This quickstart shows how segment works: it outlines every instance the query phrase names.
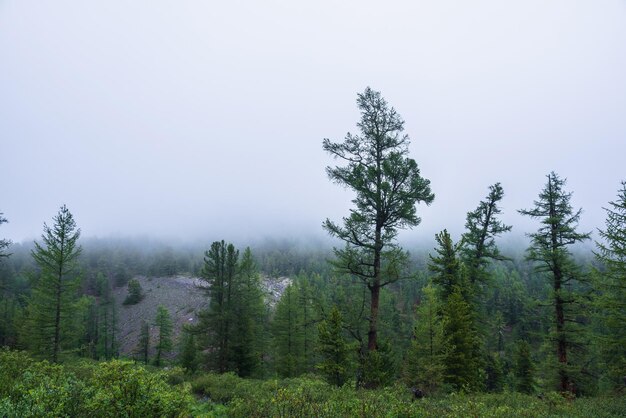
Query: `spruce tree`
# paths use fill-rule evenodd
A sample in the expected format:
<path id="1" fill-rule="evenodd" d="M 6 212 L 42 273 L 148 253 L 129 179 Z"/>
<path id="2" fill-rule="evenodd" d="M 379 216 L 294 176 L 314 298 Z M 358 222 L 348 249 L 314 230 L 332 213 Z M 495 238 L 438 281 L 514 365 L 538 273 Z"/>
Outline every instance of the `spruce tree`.
<path id="1" fill-rule="evenodd" d="M 595 286 L 597 291 L 594 303 L 601 332 L 597 335 L 598 343 L 607 377 L 614 387 L 623 387 L 626 374 L 626 213 L 626 181 L 623 181 L 619 190 L 617 200 L 609 202 L 610 207 L 605 209 L 607 216 L 604 230 L 598 230 L 602 241 L 596 242 L 597 250 L 595 254 L 597 259 L 601 264 L 602 269 L 595 274 Z"/>
<path id="2" fill-rule="evenodd" d="M 154 361 L 154 363 L 158 368 L 161 364 L 163 354 L 172 349 L 172 331 L 173 331 L 171 318 L 169 312 L 163 305 L 158 307 L 155 320 L 155 324 L 159 331 L 156 347 L 156 355 Z"/>
<path id="3" fill-rule="evenodd" d="M 324 320 L 318 324 L 318 329 L 319 343 L 317 349 L 323 359 L 316 367 L 324 376 L 329 383 L 339 387 L 343 385 L 350 376 L 351 368 L 351 348 L 343 336 L 343 323 L 340 311 L 335 304 L 331 310 L 329 316 Z"/>
<path id="4" fill-rule="evenodd" d="M 576 231 L 582 209 L 574 211 L 570 203 L 572 194 L 564 191 L 565 180 L 553 172 L 547 175 L 548 180 L 533 208 L 518 211 L 523 215 L 540 220 L 541 226 L 536 233 L 528 234 L 532 242 L 528 249 L 527 259 L 536 263 L 535 271 L 546 276 L 550 280 L 552 289 L 552 305 L 554 309 L 554 327 L 550 336 L 555 348 L 559 391 L 572 391 L 572 372 L 578 365 L 573 364 L 568 356 L 572 347 L 580 345 L 578 340 L 580 332 L 575 326 L 577 321 L 575 307 L 580 305 L 573 285 L 581 280 L 580 268 L 575 264 L 568 249 L 569 246 L 589 239 L 590 233 L 580 233 Z"/>
<path id="5" fill-rule="evenodd" d="M 441 233 L 436 234 L 435 238 L 437 245 L 435 248 L 436 256 L 429 255 L 430 261 L 427 268 L 433 273 L 432 282 L 439 287 L 441 300 L 444 301 L 452 294 L 455 288 L 459 286 L 469 292 L 468 286 L 460 282 L 466 278 L 462 272 L 463 267 L 461 261 L 458 256 L 460 246 L 454 244 L 448 231 L 444 229 Z"/>
<path id="6" fill-rule="evenodd" d="M 455 285 L 452 292 L 448 297 L 443 307 L 443 332 L 445 344 L 444 355 L 444 362 L 445 370 L 444 381 L 449 384 L 457 390 L 469 390 L 473 391 L 482 389 L 482 383 L 480 373 L 481 364 L 479 355 L 476 351 L 478 335 L 474 327 L 473 313 L 470 305 L 466 300 L 460 287 Z"/>
<path id="7" fill-rule="evenodd" d="M 439 391 L 443 383 L 445 368 L 443 355 L 444 343 L 443 324 L 441 318 L 441 304 L 437 296 L 436 288 L 430 284 L 422 289 L 423 293 L 417 308 L 413 337 L 405 362 L 403 375 L 405 383 L 409 386 L 415 387 L 429 394 Z"/>
<path id="8" fill-rule="evenodd" d="M 476 328 L 476 314 L 470 301 L 472 293 L 470 283 L 466 276 L 466 269 L 458 255 L 460 244 L 454 244 L 448 232 L 445 230 L 435 236 L 438 244 L 436 257 L 430 256 L 429 270 L 434 273 L 431 281 L 439 286 L 439 292 L 442 302 L 441 311 L 443 326 L 443 336 L 445 347 L 443 355 L 444 370 L 444 382 L 458 390 L 462 389 L 475 390 L 482 389 L 482 383 L 480 379 L 480 369 L 482 365 L 480 359 L 480 342 Z"/>
<path id="9" fill-rule="evenodd" d="M 76 224 L 72 215 L 64 204 L 55 217 L 53 226 L 49 227 L 44 223 L 44 233 L 42 237 L 42 244 L 35 242 L 35 248 L 31 253 L 40 271 L 27 307 L 28 322 L 27 343 L 33 350 L 50 358 L 52 362 L 57 362 L 65 340 L 71 332 L 70 326 L 73 305 L 76 300 L 76 294 L 78 283 L 78 257 L 81 253 L 81 249 L 77 242 L 80 236 L 80 229 L 76 229 Z"/>
<path id="10" fill-rule="evenodd" d="M 343 143 L 336 143 L 324 138 L 323 149 L 334 157 L 346 162 L 345 166 L 327 167 L 327 174 L 331 180 L 354 191 L 356 195 L 353 201 L 355 207 L 340 225 L 327 219 L 323 225 L 328 232 L 346 243 L 345 249 L 335 249 L 336 260 L 333 264 L 339 272 L 358 277 L 370 292 L 369 324 L 367 350 L 374 351 L 378 348 L 378 319 L 381 288 L 404 277 L 407 260 L 406 253 L 395 243 L 398 230 L 417 226 L 420 222 L 415 205 L 421 202 L 429 204 L 434 200 L 429 181 L 421 176 L 416 162 L 408 156 L 409 137 L 403 133 L 404 122 L 395 109 L 390 108 L 381 94 L 369 88 L 357 96 L 357 104 L 361 114 L 361 121 L 357 124 L 361 134 L 355 135 L 348 133 Z"/>

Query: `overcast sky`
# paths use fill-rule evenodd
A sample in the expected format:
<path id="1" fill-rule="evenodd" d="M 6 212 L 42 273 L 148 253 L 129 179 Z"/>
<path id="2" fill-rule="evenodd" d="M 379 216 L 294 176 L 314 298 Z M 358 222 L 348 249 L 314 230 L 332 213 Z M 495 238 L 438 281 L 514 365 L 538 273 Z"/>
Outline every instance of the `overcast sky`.
<path id="1" fill-rule="evenodd" d="M 551 169 L 568 179 L 567 189 L 574 192 L 573 204 L 584 208 L 581 227 L 587 231 L 604 225 L 603 206 L 616 195 L 620 180 L 626 179 L 626 0 L 420 1 L 82 1 L 0 0 L 0 210 L 10 221 L 0 227 L 0 237 L 21 241 L 36 238 L 64 202 L 70 208 L 85 236 L 145 235 L 163 238 L 226 240 L 236 237 L 322 235 L 321 224 L 325 217 L 337 220 L 349 212 L 351 193 L 327 181 L 324 167 L 335 162 L 321 150 L 323 137 L 340 141 L 357 123 L 356 94 L 368 86 L 379 91 L 404 119 L 412 142 L 409 150 L 437 195 L 432 207 L 418 207 L 424 223 L 403 237 L 422 239 L 445 227 L 460 234 L 467 211 L 474 208 L 492 183 L 500 180 L 505 190 L 504 217 L 520 235 L 536 226 L 516 213 L 517 208 L 530 208 Z"/>

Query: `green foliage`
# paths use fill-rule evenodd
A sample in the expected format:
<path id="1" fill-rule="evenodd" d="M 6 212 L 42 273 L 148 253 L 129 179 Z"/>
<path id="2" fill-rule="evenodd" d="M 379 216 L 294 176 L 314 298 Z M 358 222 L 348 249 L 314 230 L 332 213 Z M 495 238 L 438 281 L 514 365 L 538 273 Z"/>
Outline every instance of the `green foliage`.
<path id="1" fill-rule="evenodd" d="M 181 345 L 179 359 L 179 363 L 181 367 L 182 367 L 190 373 L 192 373 L 196 371 L 198 367 L 199 363 L 198 349 L 196 341 L 196 336 L 192 333 L 187 330 L 183 330 L 181 341 Z"/>
<path id="2" fill-rule="evenodd" d="M 596 271 L 594 275 L 594 282 L 598 291 L 595 296 L 594 300 L 596 319 L 599 324 L 596 340 L 601 354 L 603 368 L 607 379 L 613 388 L 623 388 L 626 374 L 626 313 L 626 181 L 621 183 L 617 200 L 609 203 L 610 207 L 605 209 L 607 216 L 605 229 L 598 231 L 603 242 L 597 242 L 596 258 L 602 264 L 602 270 Z"/>
<path id="3" fill-rule="evenodd" d="M 526 341 L 520 340 L 517 345 L 514 372 L 516 380 L 515 389 L 521 393 L 532 394 L 534 391 L 534 366 L 531 355 L 530 346 Z"/>
<path id="4" fill-rule="evenodd" d="M 66 417 L 82 416 L 105 417 L 140 417 L 151 416 L 178 417 L 187 416 L 192 399 L 186 386 L 173 387 L 167 384 L 168 374 L 150 372 L 129 362 L 116 361 L 105 362 L 94 365 L 83 363 L 72 367 L 80 373 L 75 374 L 64 366 L 33 361 L 26 353 L 0 350 L 0 416 L 13 417 Z"/>
<path id="5" fill-rule="evenodd" d="M 364 387 L 369 389 L 388 386 L 392 383 L 396 372 L 396 365 L 393 358 L 391 345 L 388 341 L 383 340 L 379 342 L 379 346 L 377 350 L 364 352 L 360 359 L 360 376 L 357 376 L 357 383 L 360 387 Z"/>
<path id="6" fill-rule="evenodd" d="M 444 351 L 444 334 L 443 323 L 440 316 L 441 305 L 437 296 L 435 287 L 430 284 L 423 289 L 423 296 L 417 309 L 412 342 L 406 358 L 403 373 L 403 380 L 409 386 L 416 387 L 428 394 L 436 393 L 443 385 L 445 368 L 443 355 Z"/>
<path id="7" fill-rule="evenodd" d="M 514 417 L 621 417 L 626 406 L 624 397 L 568 400 L 555 393 L 548 393 L 542 398 L 515 393 L 470 395 L 460 394 L 416 400 L 408 389 L 402 386 L 394 386 L 372 390 L 356 390 L 348 385 L 338 387 L 310 377 L 290 379 L 262 381 L 243 379 L 229 373 L 221 375 L 209 374 L 200 376 L 192 382 L 193 391 L 208 398 L 204 409 L 209 416 L 248 417 L 351 417 L 496 417 L 504 418 Z"/>
<path id="8" fill-rule="evenodd" d="M 140 333 L 137 345 L 132 353 L 137 356 L 144 364 L 148 364 L 150 348 L 150 326 L 146 321 L 142 321 L 140 329 Z"/>
<path id="9" fill-rule="evenodd" d="M 342 386 L 351 375 L 351 351 L 354 351 L 345 340 L 343 334 L 343 323 L 340 311 L 337 306 L 333 306 L 328 317 L 318 325 L 318 335 L 319 341 L 318 350 L 323 360 L 316 367 L 326 378 L 328 382 L 336 386 Z"/>
<path id="10" fill-rule="evenodd" d="M 144 368 L 135 366 L 130 362 L 114 360 L 110 362 L 99 364 L 94 371 L 93 378 L 89 381 L 90 385 L 96 389 L 94 394 L 86 401 L 86 409 L 93 411 L 101 411 L 96 416 L 125 417 L 135 417 L 158 416 L 172 417 L 185 416 L 191 399 L 187 389 L 183 388 L 173 388 L 167 385 L 167 373 L 148 372 Z"/>
<path id="11" fill-rule="evenodd" d="M 436 234 L 435 239 L 438 246 L 434 248 L 438 256 L 429 255 L 430 262 L 427 268 L 433 273 L 432 282 L 437 285 L 440 290 L 441 299 L 445 301 L 453 292 L 456 287 L 460 287 L 467 292 L 467 288 L 466 284 L 461 282 L 465 279 L 462 263 L 457 254 L 460 248 L 459 244 L 455 245 L 448 231 L 444 229 L 441 233 Z"/>
<path id="12" fill-rule="evenodd" d="M 68 340 L 73 331 L 71 320 L 73 318 L 78 284 L 78 257 L 82 250 L 77 244 L 80 234 L 73 217 L 64 204 L 53 219 L 55 224 L 50 228 L 44 223 L 43 246 L 35 241 L 35 248 L 32 252 L 32 256 L 39 269 L 40 273 L 28 304 L 26 313 L 27 317 L 26 332 L 23 337 L 24 342 L 35 352 L 45 355 L 54 362 L 58 361 L 61 348 L 72 348 Z"/>
<path id="13" fill-rule="evenodd" d="M 452 293 L 448 297 L 443 309 L 444 359 L 445 370 L 444 381 L 457 390 L 475 391 L 481 389 L 482 381 L 480 371 L 479 353 L 477 353 L 477 334 L 473 327 L 473 314 L 470 306 L 464 298 L 459 287 L 455 286 Z"/>
<path id="14" fill-rule="evenodd" d="M 158 367 L 161 365 L 162 357 L 164 353 L 172 349 L 172 335 L 173 327 L 169 311 L 163 306 L 159 306 L 156 313 L 155 324 L 159 331 L 159 333 L 156 348 L 156 355 L 153 363 Z"/>
<path id="15" fill-rule="evenodd" d="M 300 375 L 303 371 L 303 364 L 304 360 L 303 353 L 303 332 L 301 311 L 299 307 L 298 292 L 297 288 L 294 284 L 290 284 L 284 291 L 279 301 L 276 306 L 276 310 L 272 323 L 272 332 L 274 345 L 275 361 L 275 368 L 279 375 L 283 377 L 294 377 Z"/>
<path id="16" fill-rule="evenodd" d="M 131 305 L 139 303 L 143 299 L 144 295 L 141 285 L 137 279 L 132 279 L 128 282 L 127 291 L 127 295 L 123 303 L 125 305 Z"/>

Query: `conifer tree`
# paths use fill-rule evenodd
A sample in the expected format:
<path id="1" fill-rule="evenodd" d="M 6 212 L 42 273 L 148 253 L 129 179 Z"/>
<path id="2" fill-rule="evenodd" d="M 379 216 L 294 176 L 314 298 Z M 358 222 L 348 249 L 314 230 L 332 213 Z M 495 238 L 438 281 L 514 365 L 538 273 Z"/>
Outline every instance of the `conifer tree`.
<path id="1" fill-rule="evenodd" d="M 413 386 L 427 393 L 433 393 L 439 390 L 443 384 L 445 368 L 443 361 L 444 346 L 443 325 L 441 318 L 441 304 L 437 296 L 435 287 L 430 284 L 423 288 L 423 294 L 416 312 L 416 318 L 413 338 L 407 356 L 403 375 L 405 383 L 409 386 Z"/>
<path id="2" fill-rule="evenodd" d="M 484 283 L 486 279 L 486 267 L 491 260 L 502 260 L 506 259 L 500 253 L 498 248 L 495 243 L 495 238 L 505 232 L 510 231 L 512 227 L 504 224 L 496 217 L 502 212 L 498 205 L 505 194 L 499 182 L 489 187 L 489 193 L 483 202 L 481 201 L 476 209 L 468 213 L 465 226 L 467 231 L 462 235 L 460 250 L 462 257 L 468 268 L 468 276 L 472 284 L 480 283 Z"/>
<path id="3" fill-rule="evenodd" d="M 234 324 L 231 362 L 238 375 L 244 377 L 250 376 L 260 371 L 262 354 L 265 348 L 264 326 L 266 311 L 262 291 L 260 285 L 260 279 L 257 267 L 252 255 L 250 248 L 246 248 L 243 253 L 236 277 L 234 291 L 232 295 L 233 301 L 231 305 L 233 310 Z"/>
<path id="4" fill-rule="evenodd" d="M 442 304 L 441 312 L 443 324 L 443 337 L 445 346 L 443 361 L 445 369 L 443 381 L 458 389 L 476 390 L 481 389 L 480 374 L 481 363 L 480 358 L 480 342 L 476 328 L 475 312 L 470 302 L 472 292 L 466 276 L 466 270 L 458 255 L 460 245 L 454 244 L 448 232 L 445 230 L 435 236 L 439 247 L 435 249 L 438 255 L 436 257 L 430 256 L 429 269 L 435 274 L 432 278 L 433 283 L 439 285 Z"/>
<path id="5" fill-rule="evenodd" d="M 204 348 L 209 349 L 208 362 L 208 368 L 223 373 L 233 369 L 232 358 L 232 338 L 235 320 L 233 306 L 233 291 L 237 274 L 239 253 L 232 244 L 226 244 L 223 240 L 213 242 L 209 250 L 205 252 L 204 263 L 202 278 L 206 283 L 203 287 L 207 292 L 210 298 L 208 310 L 201 312 L 198 330 L 205 333 Z"/>
<path id="6" fill-rule="evenodd" d="M 195 334 L 184 329 L 182 334 L 181 343 L 180 355 L 179 360 L 181 366 L 191 373 L 195 372 L 198 366 L 197 347 Z"/>
<path id="7" fill-rule="evenodd" d="M 471 307 L 467 302 L 459 286 L 454 286 L 452 293 L 448 296 L 443 309 L 443 331 L 445 344 L 444 355 L 445 374 L 444 381 L 456 389 L 479 390 L 483 388 L 480 374 L 480 357 L 476 350 L 478 336 L 474 327 L 473 314 Z"/>
<path id="8" fill-rule="evenodd" d="M 595 273 L 595 282 L 597 293 L 594 301 L 601 332 L 597 337 L 607 376 L 614 387 L 623 387 L 626 374 L 626 214 L 626 181 L 622 181 L 617 200 L 609 202 L 610 207 L 605 209 L 607 216 L 604 230 L 598 230 L 602 241 L 596 242 L 597 250 L 595 254 L 597 259 L 602 264 L 602 270 Z"/>
<path id="9" fill-rule="evenodd" d="M 532 394 L 534 390 L 534 365 L 532 361 L 530 346 L 526 340 L 519 340 L 517 346 L 515 356 L 514 373 L 516 380 L 515 386 L 516 390 L 523 393 Z"/>
<path id="10" fill-rule="evenodd" d="M 127 296 L 122 304 L 127 305 L 133 305 L 138 303 L 142 300 L 144 296 L 143 291 L 141 285 L 137 279 L 132 279 L 128 282 L 127 291 Z"/>
<path id="11" fill-rule="evenodd" d="M 154 363 L 157 367 L 160 366 L 163 354 L 172 349 L 172 323 L 169 312 L 163 305 L 158 307 L 155 320 L 155 324 L 159 331 L 159 333 L 156 347 L 156 354 Z"/>
<path id="12" fill-rule="evenodd" d="M 539 195 L 539 200 L 534 202 L 534 209 L 520 210 L 521 214 L 540 220 L 542 225 L 536 233 L 528 234 L 532 242 L 528 250 L 527 259 L 536 263 L 535 271 L 548 276 L 552 286 L 552 304 L 554 308 L 554 327 L 551 338 L 554 342 L 560 391 L 572 391 L 572 371 L 575 367 L 568 358 L 568 352 L 577 342 L 579 331 L 575 328 L 576 318 L 573 309 L 579 301 L 571 285 L 581 280 L 580 268 L 575 264 L 568 249 L 570 245 L 590 239 L 590 233 L 580 233 L 576 231 L 582 208 L 574 212 L 570 202 L 572 194 L 563 190 L 566 181 L 553 172 L 547 175 L 548 180 L 546 186 Z"/>
<path id="13" fill-rule="evenodd" d="M 78 265 L 77 261 L 81 250 L 77 243 L 80 236 L 80 229 L 76 229 L 76 224 L 72 215 L 64 204 L 55 217 L 53 226 L 49 227 L 44 223 L 44 233 L 42 237 L 42 244 L 35 242 L 35 249 L 31 252 L 32 256 L 40 270 L 39 277 L 33 291 L 27 308 L 28 322 L 28 332 L 27 337 L 29 345 L 37 352 L 47 355 L 53 362 L 57 362 L 65 340 L 71 332 L 70 323 L 73 305 L 76 300 Z"/>
<path id="14" fill-rule="evenodd" d="M 284 291 L 277 305 L 272 324 L 272 331 L 275 350 L 275 367 L 278 373 L 283 377 L 295 377 L 302 373 L 303 369 L 303 332 L 301 312 L 298 305 L 298 293 L 295 284 L 290 284 Z"/>
<path id="15" fill-rule="evenodd" d="M 327 167 L 327 174 L 331 180 L 354 191 L 356 195 L 353 201 L 356 207 L 352 209 L 349 217 L 343 218 L 343 226 L 326 219 L 323 226 L 332 235 L 347 243 L 345 249 L 335 249 L 336 260 L 334 264 L 339 272 L 358 277 L 370 292 L 370 307 L 367 351 L 375 351 L 378 347 L 378 319 L 381 288 L 406 276 L 405 272 L 407 255 L 395 242 L 398 230 L 417 226 L 420 222 L 415 205 L 421 202 L 429 204 L 434 200 L 429 181 L 421 176 L 416 162 L 408 156 L 409 137 L 403 133 L 404 122 L 395 109 L 390 108 L 379 92 L 374 91 L 368 87 L 365 91 L 357 96 L 357 104 L 361 113 L 361 120 L 358 124 L 360 135 L 347 134 L 343 143 L 334 143 L 324 138 L 323 148 L 334 157 L 346 162 L 345 166 Z"/>
<path id="16" fill-rule="evenodd" d="M 439 287 L 441 300 L 446 301 L 448 297 L 452 294 L 455 288 L 460 286 L 463 290 L 468 288 L 465 284 L 460 282 L 466 278 L 462 272 L 463 267 L 461 261 L 458 256 L 460 246 L 454 244 L 448 231 L 444 229 L 441 233 L 436 234 L 435 239 L 438 246 L 435 249 L 437 256 L 428 255 L 430 260 L 427 268 L 433 273 L 432 282 Z"/>
<path id="17" fill-rule="evenodd" d="M 336 386 L 342 386 L 350 376 L 351 367 L 351 349 L 349 345 L 345 340 L 343 334 L 343 323 L 340 311 L 335 304 L 331 310 L 328 318 L 318 324 L 319 345 L 317 349 L 322 358 L 321 362 L 315 367 L 324 375 L 328 382 Z"/>

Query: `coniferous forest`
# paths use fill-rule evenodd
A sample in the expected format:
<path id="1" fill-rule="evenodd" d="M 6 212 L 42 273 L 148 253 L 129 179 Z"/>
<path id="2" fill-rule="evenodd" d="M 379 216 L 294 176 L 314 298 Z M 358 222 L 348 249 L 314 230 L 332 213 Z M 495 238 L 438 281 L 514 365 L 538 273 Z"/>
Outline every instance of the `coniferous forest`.
<path id="1" fill-rule="evenodd" d="M 596 204 L 605 208 L 606 220 L 593 235 L 577 225 L 584 212 L 573 204 L 566 173 L 531 173 L 545 178 L 544 185 L 519 213 L 534 223 L 522 246 L 501 244 L 517 228 L 502 221 L 502 203 L 507 194 L 495 173 L 491 184 L 484 184 L 485 197 L 468 209 L 463 233 L 455 236 L 445 229 L 436 234 L 434 248 L 402 246 L 398 238 L 402 231 L 420 228 L 420 209 L 451 190 L 439 190 L 409 154 L 411 143 L 399 113 L 377 91 L 367 88 L 356 97 L 360 115 L 356 130 L 342 140 L 324 139 L 321 145 L 333 162 L 326 169 L 329 181 L 346 190 L 351 209 L 340 219 L 319 219 L 335 246 L 307 244 L 298 239 L 241 244 L 217 237 L 205 247 L 148 241 L 82 238 L 79 216 L 64 205 L 44 223 L 40 238 L 32 243 L 0 242 L 0 417 L 47 416 L 203 416 L 270 417 L 531 416 L 618 417 L 626 414 L 626 181 L 615 185 L 615 199 Z M 0 232 L 9 219 L 0 213 Z M 175 285 L 182 293 L 172 297 Z"/>

